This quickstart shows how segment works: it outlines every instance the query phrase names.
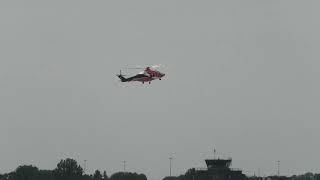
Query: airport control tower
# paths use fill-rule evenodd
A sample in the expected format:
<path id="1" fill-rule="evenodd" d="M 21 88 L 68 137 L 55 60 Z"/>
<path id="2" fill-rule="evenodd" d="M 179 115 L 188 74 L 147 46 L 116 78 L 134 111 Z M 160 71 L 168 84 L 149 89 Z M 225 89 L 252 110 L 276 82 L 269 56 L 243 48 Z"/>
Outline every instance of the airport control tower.
<path id="1" fill-rule="evenodd" d="M 205 160 L 207 167 L 208 168 L 202 169 L 190 169 L 186 174 L 187 179 L 190 180 L 242 180 L 246 179 L 245 175 L 241 172 L 243 171 L 239 169 L 230 168 L 232 161 L 232 159 L 209 159 Z"/>

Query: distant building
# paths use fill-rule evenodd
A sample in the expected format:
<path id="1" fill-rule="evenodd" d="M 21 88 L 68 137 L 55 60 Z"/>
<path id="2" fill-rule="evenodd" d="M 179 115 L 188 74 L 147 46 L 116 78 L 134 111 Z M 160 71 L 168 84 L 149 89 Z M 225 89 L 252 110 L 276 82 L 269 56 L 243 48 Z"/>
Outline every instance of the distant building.
<path id="1" fill-rule="evenodd" d="M 205 160 L 207 167 L 207 169 L 190 169 L 186 174 L 186 179 L 189 180 L 245 180 L 246 176 L 242 173 L 242 171 L 243 170 L 230 168 L 231 162 L 232 164 L 232 159 L 207 159 L 209 160 Z"/>

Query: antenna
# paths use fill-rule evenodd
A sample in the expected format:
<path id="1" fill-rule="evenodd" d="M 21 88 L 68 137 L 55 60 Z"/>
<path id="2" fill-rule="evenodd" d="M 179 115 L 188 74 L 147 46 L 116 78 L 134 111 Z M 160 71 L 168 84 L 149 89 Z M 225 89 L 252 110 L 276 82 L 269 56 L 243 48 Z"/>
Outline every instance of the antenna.
<path id="1" fill-rule="evenodd" d="M 172 162 L 172 157 L 169 157 L 170 165 L 169 169 L 170 167 L 170 176 L 171 178 L 171 174 Z"/>
<path id="2" fill-rule="evenodd" d="M 277 162 L 276 160 L 278 168 L 277 172 L 278 178 L 280 175 L 280 161 L 278 160 Z"/>
<path id="3" fill-rule="evenodd" d="M 86 164 L 87 160 L 84 160 L 84 175 L 86 172 Z"/>

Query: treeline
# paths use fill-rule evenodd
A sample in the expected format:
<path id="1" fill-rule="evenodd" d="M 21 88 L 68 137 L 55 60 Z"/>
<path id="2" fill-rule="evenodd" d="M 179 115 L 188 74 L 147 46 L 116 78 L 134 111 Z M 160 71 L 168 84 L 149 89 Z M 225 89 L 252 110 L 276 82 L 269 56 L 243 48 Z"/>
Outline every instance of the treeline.
<path id="1" fill-rule="evenodd" d="M 320 174 L 316 174 L 309 172 L 301 175 L 285 176 L 276 176 L 260 177 L 248 177 L 249 180 L 320 180 Z"/>
<path id="2" fill-rule="evenodd" d="M 15 171 L 8 173 L 4 174 L 0 174 L 0 180 L 147 180 L 147 178 L 144 174 L 140 174 L 127 172 L 119 172 L 112 175 L 109 178 L 105 170 L 102 174 L 98 169 L 91 175 L 85 174 L 83 169 L 75 160 L 71 159 L 66 159 L 60 161 L 57 166 L 54 170 L 40 170 L 36 167 L 31 165 L 27 165 L 19 166 Z"/>
<path id="3" fill-rule="evenodd" d="M 272 176 L 262 177 L 252 176 L 250 177 L 246 176 L 245 179 L 248 180 L 320 180 L 320 174 L 316 174 L 309 172 L 301 175 L 285 176 Z M 178 176 L 169 176 L 162 179 L 164 180 L 198 180 L 191 174 L 193 174 L 195 170 L 193 169 L 189 169 L 185 174 Z"/>

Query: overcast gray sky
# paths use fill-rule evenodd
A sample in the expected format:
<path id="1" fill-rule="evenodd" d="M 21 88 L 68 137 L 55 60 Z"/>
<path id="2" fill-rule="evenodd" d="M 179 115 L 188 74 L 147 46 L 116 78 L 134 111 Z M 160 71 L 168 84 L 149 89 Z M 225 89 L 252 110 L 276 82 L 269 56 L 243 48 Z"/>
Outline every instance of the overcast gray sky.
<path id="1" fill-rule="evenodd" d="M 127 170 L 146 174 L 149 179 L 159 179 L 169 174 L 169 157 L 173 156 L 173 174 L 178 175 L 193 167 L 205 167 L 204 159 L 212 157 L 214 146 L 220 157 L 233 157 L 233 167 L 242 168 L 249 176 L 259 169 L 262 176 L 276 174 L 276 161 L 281 160 L 281 174 L 290 175 L 310 171 L 319 173 L 320 150 L 319 111 L 320 106 L 319 59 L 320 22 L 319 1 L 277 0 L 191 1 L 63 1 L 0 1 L 0 145 L 1 173 L 11 171 L 19 165 L 32 164 L 42 169 L 54 169 L 61 158 L 74 157 L 81 165 L 86 159 L 89 174 L 96 169 L 106 170 L 109 175 L 122 169 L 122 161 L 127 160 Z M 140 65 L 160 64 L 168 66 L 164 70 L 167 75 L 162 81 L 153 81 L 151 85 L 143 85 L 139 83 L 120 83 L 115 75 L 121 68 L 128 76 L 137 73 L 122 68 Z"/>

